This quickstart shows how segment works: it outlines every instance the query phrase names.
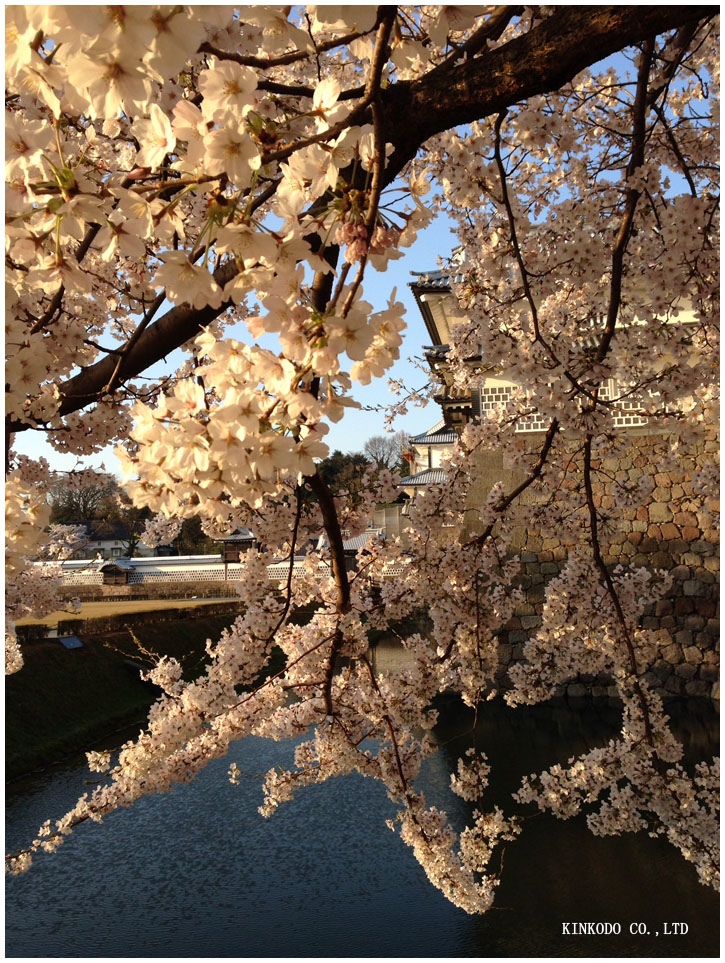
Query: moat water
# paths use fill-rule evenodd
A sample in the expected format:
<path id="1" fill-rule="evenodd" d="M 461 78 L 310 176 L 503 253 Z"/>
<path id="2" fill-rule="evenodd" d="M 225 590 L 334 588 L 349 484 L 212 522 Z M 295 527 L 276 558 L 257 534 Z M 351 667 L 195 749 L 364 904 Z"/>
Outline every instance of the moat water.
<path id="1" fill-rule="evenodd" d="M 380 785 L 355 775 L 304 790 L 267 821 L 255 811 L 262 800 L 258 778 L 232 786 L 225 776 L 231 761 L 248 773 L 262 773 L 291 759 L 291 746 L 250 737 L 235 744 L 229 757 L 213 762 L 193 783 L 111 815 L 102 826 L 83 825 L 54 856 L 39 855 L 29 874 L 6 880 L 6 955 L 10 957 L 622 957 L 716 957 L 718 953 L 718 894 L 698 883 L 695 871 L 667 842 L 640 835 L 604 839 L 590 835 L 582 818 L 564 822 L 545 815 L 528 820 L 520 840 L 506 848 L 503 877 L 494 910 L 475 918 L 449 904 L 429 883 L 409 850 L 384 824 L 396 811 Z M 476 739 L 488 754 L 495 778 L 488 804 L 510 810 L 509 793 L 515 790 L 521 777 L 612 738 L 620 725 L 616 709 L 590 703 L 511 710 L 490 702 L 480 717 Z M 63 814 L 83 791 L 90 775 L 82 758 L 11 783 L 7 791 L 6 850 L 27 844 L 43 820 Z M 471 742 L 470 718 L 451 709 L 436 731 L 442 753 L 428 761 L 420 783 L 429 802 L 445 809 L 461 825 L 469 805 L 449 792 L 447 774 Z M 707 705 L 674 705 L 672 717 L 692 759 L 709 758 L 717 749 L 718 717 Z M 569 922 L 621 923 L 621 935 L 567 936 L 562 925 Z M 686 925 L 684 935 L 665 935 L 665 923 Z M 630 935 L 634 923 L 643 933 Z"/>

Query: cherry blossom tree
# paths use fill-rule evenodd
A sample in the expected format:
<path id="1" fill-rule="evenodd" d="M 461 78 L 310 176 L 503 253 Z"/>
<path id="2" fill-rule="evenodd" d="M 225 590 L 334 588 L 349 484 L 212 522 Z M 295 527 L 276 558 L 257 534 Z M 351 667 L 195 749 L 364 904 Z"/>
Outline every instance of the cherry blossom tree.
<path id="1" fill-rule="evenodd" d="M 717 760 L 687 774 L 660 699 L 644 676 L 662 639 L 641 624 L 641 613 L 668 590 L 663 573 L 608 565 L 606 549 L 620 510 L 644 503 L 647 480 L 616 479 L 618 496 L 606 511 L 596 493 L 604 461 L 624 444 L 613 430 L 614 413 L 629 404 L 665 439 L 652 454 L 665 465 L 700 445 L 715 420 L 717 367 L 717 7 L 663 6 L 8 7 L 6 14 L 7 571 L 32 610 L 38 585 L 24 576 L 47 522 L 47 468 L 13 453 L 16 435 L 43 431 L 57 451 L 88 455 L 116 440 L 134 503 L 166 520 L 196 517 L 211 536 L 250 527 L 263 549 L 248 553 L 239 589 L 246 610 L 210 649 L 206 674 L 187 684 L 174 660 L 162 659 L 148 675 L 163 691 L 142 734 L 116 755 L 89 753 L 90 767 L 109 776 L 8 862 L 13 872 L 27 869 L 36 850 L 54 851 L 77 825 L 187 781 L 246 734 L 299 741 L 293 768 L 268 772 L 261 811 L 268 816 L 305 786 L 353 771 L 378 779 L 401 809 L 392 827 L 409 844 L 434 885 L 469 913 L 484 912 L 492 902 L 502 863 L 493 853 L 521 831 L 516 813 L 485 809 L 489 764 L 479 748 L 461 760 L 451 786 L 478 807 L 460 836 L 415 787 L 421 761 L 434 750 L 432 698 L 449 690 L 474 707 L 494 694 L 499 634 L 522 599 L 512 532 L 523 524 L 567 547 L 567 562 L 547 586 L 542 626 L 533 633 L 504 698 L 512 705 L 546 700 L 561 682 L 591 671 L 608 673 L 622 700 L 622 735 L 568 764 L 523 780 L 518 799 L 565 818 L 586 809 L 595 834 L 644 830 L 667 837 L 695 865 L 703 883 L 717 885 Z M 512 371 L 521 388 L 504 408 L 464 430 L 442 485 L 415 499 L 408 541 L 370 545 L 354 574 L 346 571 L 341 531 L 364 532 L 376 502 L 394 499 L 396 478 L 381 470 L 354 505 L 333 496 L 315 465 L 328 454 L 324 434 L 354 403 L 351 386 L 384 378 L 400 351 L 405 324 L 392 282 L 388 305 L 378 310 L 364 299 L 364 275 L 387 268 L 442 208 L 457 220 L 465 258 L 456 266 L 461 317 L 447 361 L 454 385 L 464 390 L 481 382 L 471 354 Z M 411 665 L 393 677 L 374 673 L 366 635 L 423 608 L 431 615 L 433 634 L 405 638 Z M 521 481 L 497 485 L 473 507 L 469 495 L 479 453 L 502 449 Z M 324 531 L 327 555 L 307 557 L 304 576 L 292 578 L 295 550 Z M 703 512 L 717 475 L 704 465 L 691 482 Z M 271 593 L 266 566 L 289 558 L 289 576 Z M 259 682 L 274 644 L 286 655 L 285 669 Z M 515 431 L 532 414 L 544 423 L 539 435 Z M 316 614 L 302 626 L 291 615 L 311 602 Z M 11 635 L 8 664 L 18 669 L 21 655 Z M 156 365 L 177 349 L 177 370 Z M 277 337 L 276 351 L 258 343 L 263 334 Z M 384 577 L 392 562 L 404 575 Z"/>

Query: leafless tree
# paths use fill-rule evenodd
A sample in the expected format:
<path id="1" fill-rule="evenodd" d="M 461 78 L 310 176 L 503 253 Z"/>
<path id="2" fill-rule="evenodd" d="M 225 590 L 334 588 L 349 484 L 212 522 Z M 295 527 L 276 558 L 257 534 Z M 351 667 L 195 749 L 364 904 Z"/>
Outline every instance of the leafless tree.
<path id="1" fill-rule="evenodd" d="M 363 452 L 365 456 L 377 465 L 379 469 L 386 468 L 391 470 L 397 469 L 402 461 L 402 452 L 408 446 L 409 436 L 405 431 L 399 431 L 394 434 L 373 436 L 366 441 L 363 447 Z"/>

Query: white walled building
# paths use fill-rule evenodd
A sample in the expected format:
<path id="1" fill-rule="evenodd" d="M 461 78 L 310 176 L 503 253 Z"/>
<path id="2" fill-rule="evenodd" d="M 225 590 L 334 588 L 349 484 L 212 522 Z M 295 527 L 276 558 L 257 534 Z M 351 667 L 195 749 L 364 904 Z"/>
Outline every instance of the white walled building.
<path id="1" fill-rule="evenodd" d="M 441 467 L 444 454 L 452 450 L 457 437 L 456 431 L 446 427 L 444 420 L 441 420 L 425 432 L 410 438 L 410 452 L 413 460 L 409 458 L 411 469 L 411 475 L 401 480 L 400 487 L 411 498 L 418 489 L 442 482 L 445 478 L 445 470 Z"/>
<path id="2" fill-rule="evenodd" d="M 482 418 L 487 411 L 499 410 L 521 386 L 508 377 L 505 369 L 495 370 L 479 355 L 468 357 L 465 361 L 482 374 L 480 387 L 461 389 L 451 383 L 446 360 L 455 325 L 465 319 L 450 285 L 463 281 L 463 275 L 438 270 L 427 272 L 413 272 L 416 278 L 410 285 L 430 339 L 430 345 L 424 348 L 427 362 L 441 385 L 435 399 L 442 409 L 444 427 L 455 432 L 460 431 L 469 420 Z M 614 402 L 613 423 L 616 428 L 633 429 L 645 428 L 648 420 L 638 412 L 644 402 L 639 396 L 627 393 L 626 399 Z M 517 423 L 516 432 L 530 433 L 547 431 L 548 420 L 537 412 Z M 682 343 L 689 344 L 687 328 L 697 322 L 692 310 L 681 306 L 679 314 L 667 323 L 682 327 Z M 614 379 L 609 379 L 599 389 L 599 398 L 603 401 L 619 397 L 621 391 Z M 603 319 L 591 318 L 592 344 L 584 347 L 593 347 L 596 343 L 595 333 Z M 633 325 L 647 324 L 646 319 L 634 319 Z"/>

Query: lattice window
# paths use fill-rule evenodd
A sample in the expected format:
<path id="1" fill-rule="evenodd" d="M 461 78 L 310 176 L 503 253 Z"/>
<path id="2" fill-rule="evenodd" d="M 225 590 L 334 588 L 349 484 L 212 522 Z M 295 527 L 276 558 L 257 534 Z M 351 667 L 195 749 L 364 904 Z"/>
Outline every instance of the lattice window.
<path id="1" fill-rule="evenodd" d="M 539 432 L 546 431 L 550 425 L 550 420 L 538 412 L 535 412 L 518 421 L 515 428 L 516 432 Z"/>
<path id="2" fill-rule="evenodd" d="M 511 386 L 503 385 L 486 385 L 480 389 L 481 401 L 481 409 L 482 413 L 488 411 L 495 411 L 506 405 L 509 401 L 513 390 Z"/>
<path id="3" fill-rule="evenodd" d="M 640 416 L 637 412 L 646 405 L 647 394 L 635 393 L 614 404 L 613 423 L 615 427 L 641 427 L 647 425 L 647 418 Z M 612 400 L 621 390 L 612 378 L 601 385 L 599 396 L 604 400 Z"/>
<path id="4" fill-rule="evenodd" d="M 613 418 L 615 427 L 641 427 L 646 425 L 648 419 L 637 414 L 637 411 L 642 409 L 647 403 L 645 397 L 640 393 L 635 393 L 615 404 L 615 408 L 620 410 Z"/>
<path id="5" fill-rule="evenodd" d="M 622 428 L 641 427 L 647 425 L 647 418 L 636 413 L 647 403 L 641 393 L 631 395 L 614 405 L 613 423 L 615 427 Z M 482 415 L 488 411 L 496 411 L 508 404 L 511 398 L 513 387 L 505 385 L 487 385 L 480 389 Z M 535 412 L 517 421 L 515 432 L 545 432 L 549 426 L 549 418 Z M 615 383 L 610 379 L 600 387 L 600 397 L 604 400 L 612 399 L 615 395 Z"/>
<path id="6" fill-rule="evenodd" d="M 496 411 L 508 404 L 512 395 L 513 387 L 508 385 L 486 385 L 480 389 L 481 405 L 481 412 Z M 535 412 L 518 420 L 515 428 L 516 432 L 530 432 L 545 431 L 548 427 L 548 420 L 543 416 Z"/>

